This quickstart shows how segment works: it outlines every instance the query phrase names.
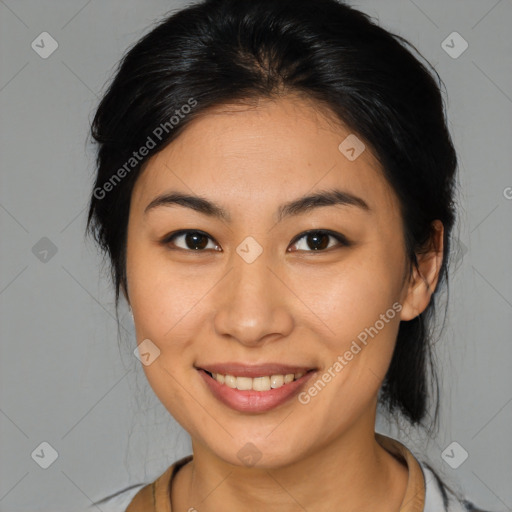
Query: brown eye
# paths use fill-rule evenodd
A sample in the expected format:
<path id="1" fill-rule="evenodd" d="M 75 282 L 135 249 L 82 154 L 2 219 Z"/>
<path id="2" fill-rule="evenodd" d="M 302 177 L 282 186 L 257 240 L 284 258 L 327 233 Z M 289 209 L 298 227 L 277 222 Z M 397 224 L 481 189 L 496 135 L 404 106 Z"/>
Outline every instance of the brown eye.
<path id="1" fill-rule="evenodd" d="M 317 230 L 315 231 L 310 231 L 302 234 L 294 241 L 293 245 L 296 246 L 296 250 L 311 252 L 316 251 L 323 251 L 337 245 L 346 246 L 350 245 L 347 239 L 343 235 L 329 231 L 323 230 Z M 330 240 L 335 240 L 337 244 L 335 243 L 330 245 Z"/>
<path id="2" fill-rule="evenodd" d="M 185 230 L 173 234 L 165 239 L 164 243 L 167 245 L 171 245 L 179 249 L 194 251 L 201 251 L 205 249 L 209 249 L 220 250 L 209 235 L 200 231 Z M 208 247 L 208 242 L 212 242 L 212 246 Z"/>

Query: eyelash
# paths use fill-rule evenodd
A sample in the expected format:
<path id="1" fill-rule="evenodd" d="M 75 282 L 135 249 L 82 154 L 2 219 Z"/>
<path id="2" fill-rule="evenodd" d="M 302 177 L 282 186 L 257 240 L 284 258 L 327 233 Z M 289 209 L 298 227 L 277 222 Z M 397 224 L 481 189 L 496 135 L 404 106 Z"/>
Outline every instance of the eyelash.
<path id="1" fill-rule="evenodd" d="M 339 246 L 346 247 L 350 246 L 351 244 L 345 236 L 339 233 L 330 230 L 322 229 L 316 229 L 314 230 L 309 230 L 301 233 L 293 239 L 290 245 L 295 245 L 300 240 L 311 234 L 326 235 L 335 239 L 339 244 Z M 204 232 L 199 230 L 181 230 L 167 235 L 162 241 L 163 245 L 168 246 L 178 237 L 189 234 L 196 234 L 204 236 L 215 243 L 215 241 L 211 236 Z M 319 253 L 328 251 L 334 248 L 329 246 L 324 249 L 297 250 L 300 252 L 304 252 Z M 180 250 L 188 252 L 204 252 L 208 249 L 185 249 L 181 247 L 172 247 L 171 250 Z"/>

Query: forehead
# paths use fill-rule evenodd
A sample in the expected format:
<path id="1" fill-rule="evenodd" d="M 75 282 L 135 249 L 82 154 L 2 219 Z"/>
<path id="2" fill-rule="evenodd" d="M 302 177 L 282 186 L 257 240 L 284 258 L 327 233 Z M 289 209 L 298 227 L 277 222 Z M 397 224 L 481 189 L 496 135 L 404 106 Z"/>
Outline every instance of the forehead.
<path id="1" fill-rule="evenodd" d="M 397 205 L 396 197 L 385 179 L 378 160 L 361 140 L 330 113 L 310 100 L 294 97 L 286 97 L 276 100 L 262 100 L 249 104 L 222 105 L 209 110 L 190 122 L 181 134 L 165 148 L 150 159 L 135 186 L 132 199 L 136 203 L 149 202 L 153 196 L 169 189 L 215 197 L 218 202 L 248 208 L 255 203 L 262 208 L 303 195 L 316 189 L 339 188 L 364 198 L 372 209 L 394 209 Z"/>

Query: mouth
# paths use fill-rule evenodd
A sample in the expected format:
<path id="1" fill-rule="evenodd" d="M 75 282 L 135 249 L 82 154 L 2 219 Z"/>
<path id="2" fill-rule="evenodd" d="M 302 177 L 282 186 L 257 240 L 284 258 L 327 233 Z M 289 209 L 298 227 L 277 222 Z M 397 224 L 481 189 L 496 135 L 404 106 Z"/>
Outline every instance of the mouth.
<path id="1" fill-rule="evenodd" d="M 206 367 L 196 367 L 203 381 L 214 397 L 225 405 L 240 412 L 252 413 L 264 412 L 274 408 L 288 401 L 299 392 L 316 372 L 317 368 L 300 367 L 277 364 L 254 366 L 246 366 L 235 364 L 226 364 L 222 365 L 210 365 Z"/>

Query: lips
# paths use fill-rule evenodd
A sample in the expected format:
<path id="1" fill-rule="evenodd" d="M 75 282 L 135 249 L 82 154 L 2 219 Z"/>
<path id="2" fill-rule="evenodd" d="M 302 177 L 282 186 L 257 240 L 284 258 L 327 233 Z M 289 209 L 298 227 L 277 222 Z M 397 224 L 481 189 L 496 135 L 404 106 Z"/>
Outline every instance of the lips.
<path id="1" fill-rule="evenodd" d="M 268 363 L 257 365 L 247 365 L 239 363 L 229 362 L 231 363 L 221 363 L 202 365 L 197 365 L 196 368 L 201 369 L 211 374 L 218 373 L 225 375 L 231 375 L 237 377 L 248 377 L 253 378 L 265 376 L 304 373 L 317 369 L 315 367 L 298 365 L 286 365 L 278 363 Z"/>
<path id="2" fill-rule="evenodd" d="M 244 413 L 264 413 L 288 402 L 300 392 L 317 373 L 315 368 L 299 365 L 285 365 L 277 363 L 272 363 L 256 365 L 244 365 L 237 363 L 206 364 L 200 367 L 196 366 L 198 373 L 206 387 L 216 399 L 232 409 Z M 268 382 L 265 390 L 247 389 L 238 389 L 239 380 L 268 380 L 268 376 L 274 376 L 275 386 L 268 389 Z M 235 378 L 237 386 L 233 388 L 233 381 L 229 384 L 217 381 L 219 374 L 230 377 L 231 382 Z M 280 376 L 281 381 L 284 375 L 292 378 L 286 382 L 277 382 Z"/>

